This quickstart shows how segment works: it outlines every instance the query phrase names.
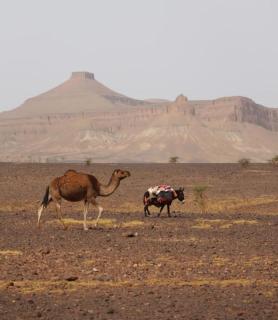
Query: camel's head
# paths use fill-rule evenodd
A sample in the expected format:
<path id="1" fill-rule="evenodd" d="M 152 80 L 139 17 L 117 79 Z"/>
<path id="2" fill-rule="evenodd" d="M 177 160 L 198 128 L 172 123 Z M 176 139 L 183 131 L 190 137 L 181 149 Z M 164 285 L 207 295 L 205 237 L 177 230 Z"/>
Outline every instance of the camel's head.
<path id="1" fill-rule="evenodd" d="M 131 175 L 129 171 L 122 170 L 120 169 L 116 169 L 115 171 L 114 169 L 113 176 L 121 180 L 127 178 L 125 177 L 129 177 Z"/>

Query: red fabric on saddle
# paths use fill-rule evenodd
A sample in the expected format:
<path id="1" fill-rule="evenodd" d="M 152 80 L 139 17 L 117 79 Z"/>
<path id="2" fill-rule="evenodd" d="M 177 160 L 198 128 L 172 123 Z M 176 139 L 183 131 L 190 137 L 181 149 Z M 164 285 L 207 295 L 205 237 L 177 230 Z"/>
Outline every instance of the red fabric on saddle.
<path id="1" fill-rule="evenodd" d="M 172 187 L 170 185 L 162 184 L 164 185 L 159 185 L 159 190 L 162 191 L 168 192 L 172 192 Z"/>

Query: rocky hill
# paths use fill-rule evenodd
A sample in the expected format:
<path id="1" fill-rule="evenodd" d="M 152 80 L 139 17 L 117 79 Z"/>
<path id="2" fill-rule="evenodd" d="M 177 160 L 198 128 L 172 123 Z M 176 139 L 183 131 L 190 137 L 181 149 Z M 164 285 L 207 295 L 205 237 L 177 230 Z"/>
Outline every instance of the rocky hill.
<path id="1" fill-rule="evenodd" d="M 92 73 L 84 72 L 74 72 L 70 79 L 52 90 L 27 100 L 20 106 L 12 111 L 0 113 L 0 142 L 1 148 L 0 161 L 83 161 L 89 157 L 94 162 L 167 162 L 170 156 L 178 156 L 183 162 L 233 162 L 242 157 L 248 157 L 255 161 L 264 161 L 278 153 L 278 109 L 264 107 L 245 97 L 226 97 L 213 100 L 193 101 L 180 94 L 174 102 L 157 99 L 141 100 L 129 98 L 108 88 L 96 80 Z"/>
<path id="2" fill-rule="evenodd" d="M 6 112 L 2 115 L 8 118 L 29 117 L 47 115 L 87 112 L 104 112 L 128 109 L 129 107 L 149 105 L 149 103 L 144 101 L 129 98 L 108 88 L 99 82 L 94 78 L 94 74 L 87 72 L 73 72 L 70 78 L 59 86 L 37 96 L 28 99 L 20 106 L 12 111 Z"/>

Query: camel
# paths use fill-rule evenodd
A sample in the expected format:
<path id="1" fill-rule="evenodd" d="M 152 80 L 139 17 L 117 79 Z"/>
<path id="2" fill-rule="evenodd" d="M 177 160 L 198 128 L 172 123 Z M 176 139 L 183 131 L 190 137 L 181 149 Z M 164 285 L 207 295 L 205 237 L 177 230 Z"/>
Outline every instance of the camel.
<path id="1" fill-rule="evenodd" d="M 47 188 L 44 197 L 38 210 L 38 228 L 40 225 L 40 221 L 43 210 L 46 208 L 51 201 L 55 202 L 57 215 L 59 220 L 63 225 L 66 230 L 66 226 L 62 220 L 61 207 L 61 203 L 62 199 L 73 202 L 83 201 L 84 206 L 83 215 L 84 216 L 83 223 L 84 230 L 87 231 L 88 229 L 86 221 L 87 221 L 87 216 L 89 205 L 90 203 L 98 208 L 98 215 L 95 224 L 96 227 L 103 211 L 103 208 L 97 203 L 96 198 L 99 196 L 105 197 L 110 195 L 117 189 L 120 184 L 120 181 L 130 176 L 130 172 L 118 169 L 113 171 L 112 175 L 108 184 L 104 185 L 97 180 L 95 176 L 73 170 L 66 171 L 64 175 L 53 179 Z"/>

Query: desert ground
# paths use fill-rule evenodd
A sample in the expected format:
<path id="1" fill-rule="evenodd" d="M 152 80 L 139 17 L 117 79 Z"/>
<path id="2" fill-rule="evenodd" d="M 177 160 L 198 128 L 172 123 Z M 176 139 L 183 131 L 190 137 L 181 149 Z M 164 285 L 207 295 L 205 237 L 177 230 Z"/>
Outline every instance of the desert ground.
<path id="1" fill-rule="evenodd" d="M 269 164 L 253 164 L 244 169 L 237 164 L 95 164 L 88 166 L 79 164 L 21 164 L 1 163 L 0 171 L 0 319 L 141 319 L 228 319 L 274 319 L 278 319 L 278 168 Z M 70 168 L 94 174 L 100 181 L 107 182 L 113 170 L 117 168 L 129 170 L 132 176 L 124 180 L 114 194 L 106 198 L 98 198 L 105 210 L 98 228 L 93 225 L 97 210 L 91 208 L 89 215 L 90 229 L 86 232 L 82 229 L 82 203 L 64 203 L 62 207 L 67 230 L 58 222 L 53 203 L 43 212 L 41 229 L 36 226 L 37 210 L 49 181 Z M 173 216 L 168 218 L 166 212 L 157 218 L 158 208 L 151 208 L 152 216 L 145 218 L 143 214 L 142 196 L 147 187 L 160 183 L 168 183 L 176 187 L 185 186 L 186 204 L 175 202 L 172 207 Z M 204 207 L 195 201 L 194 188 L 206 185 Z"/>

